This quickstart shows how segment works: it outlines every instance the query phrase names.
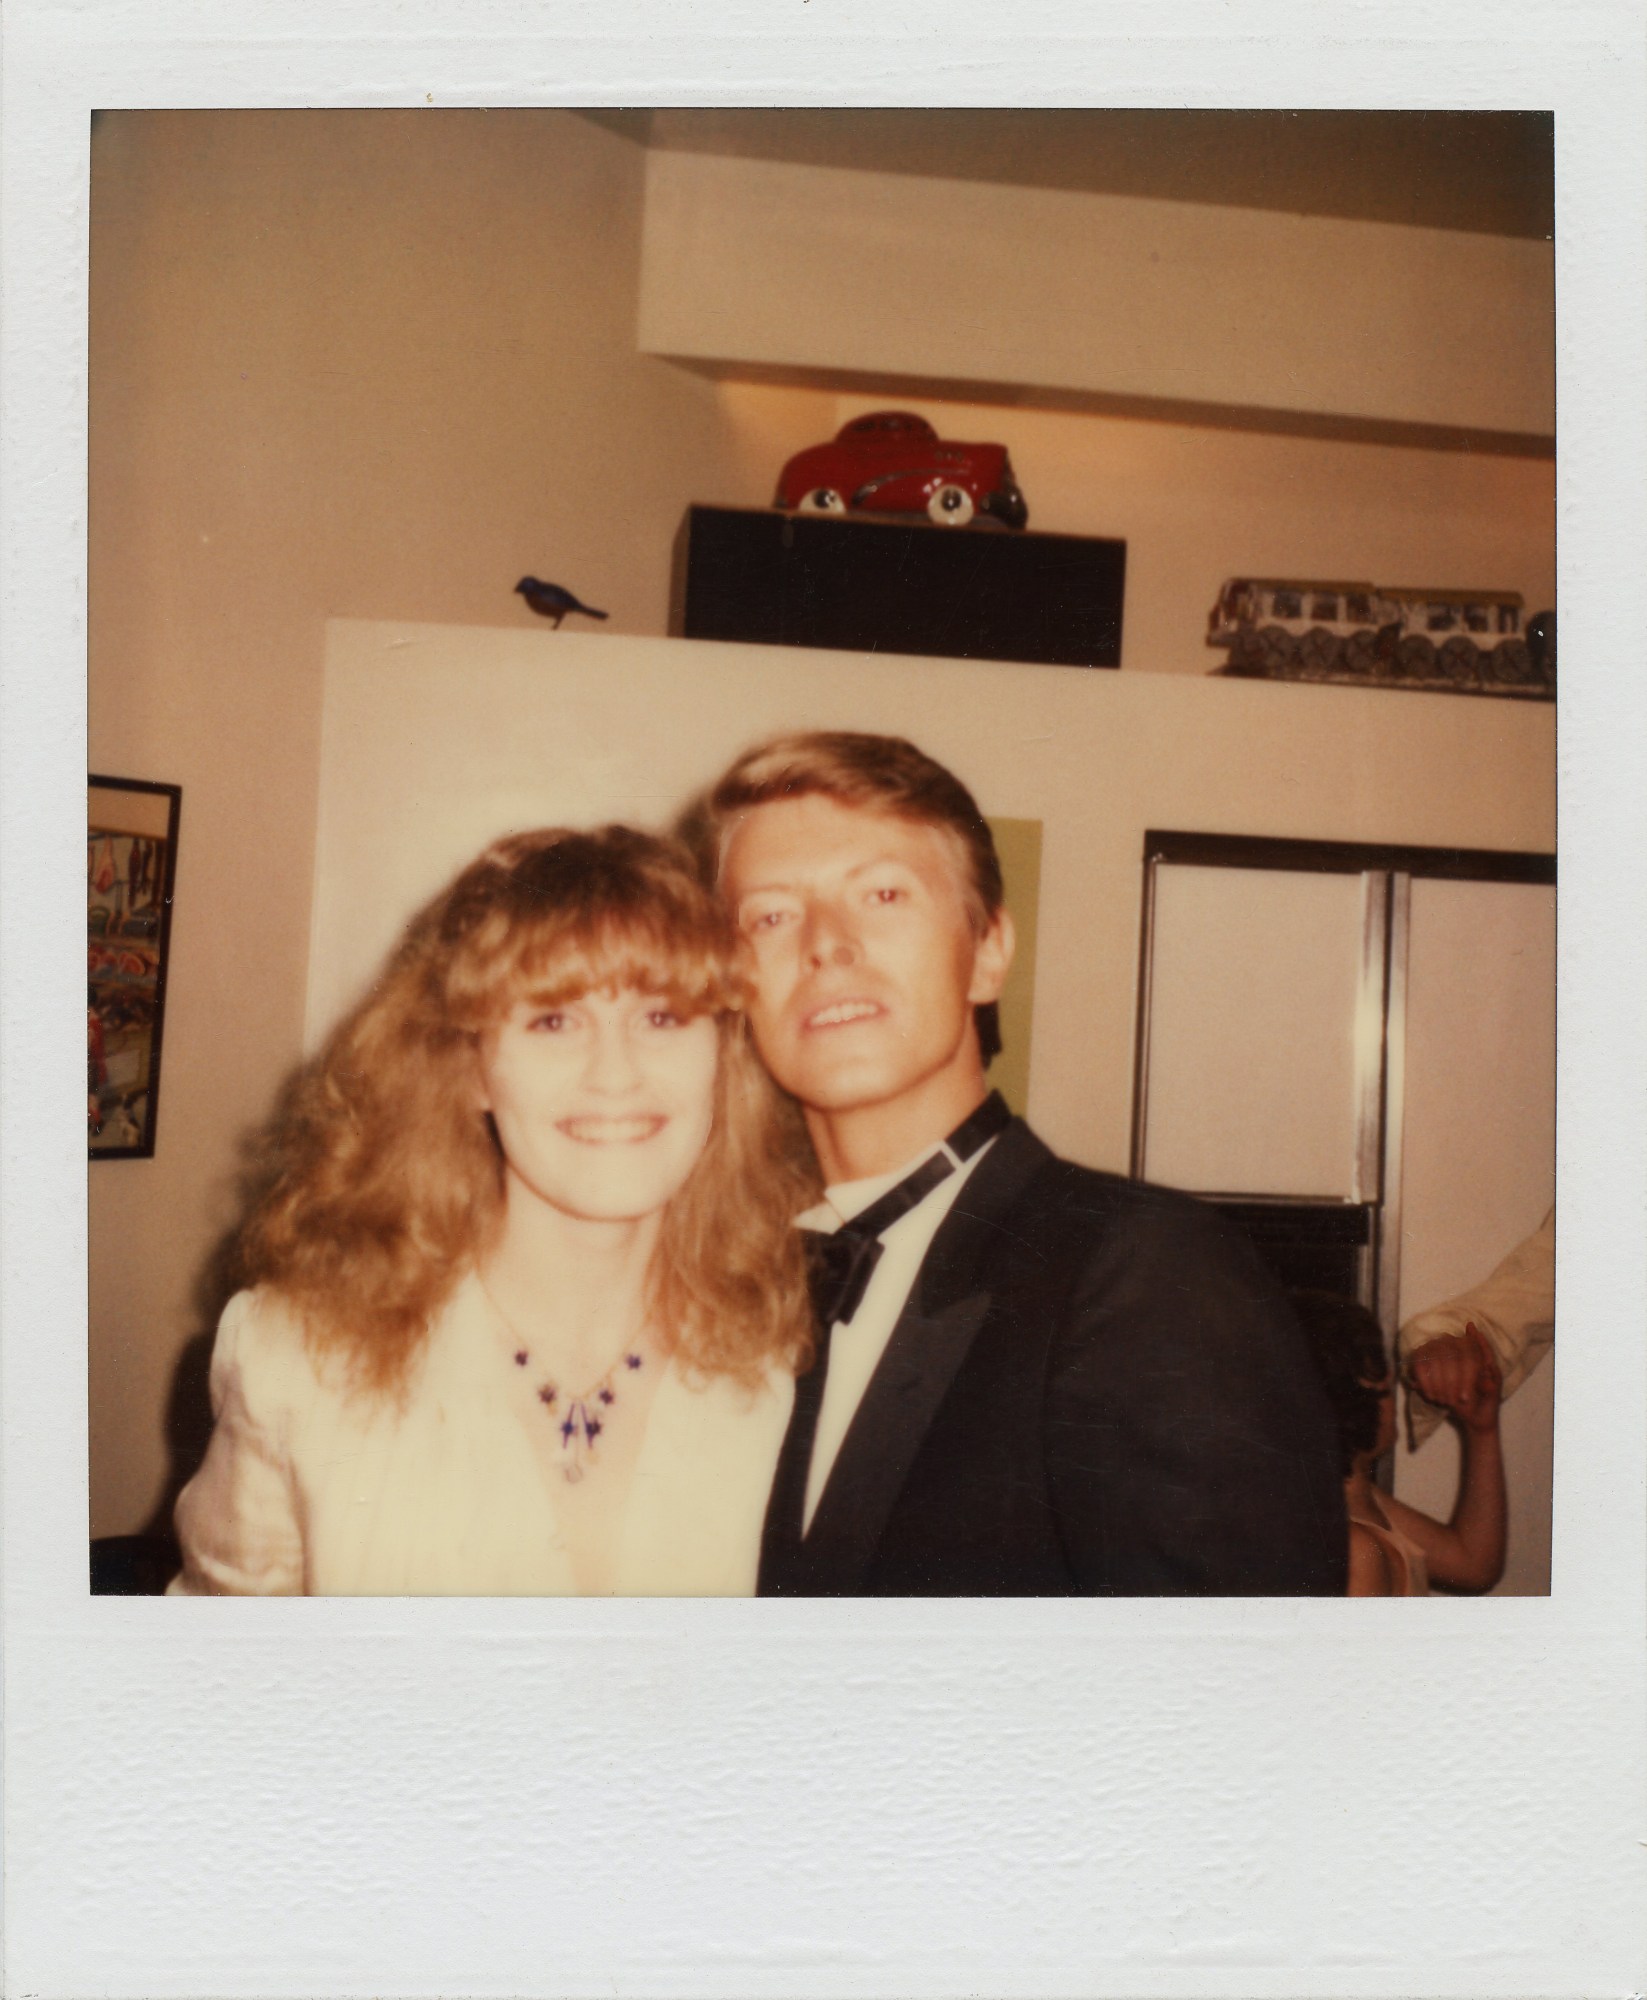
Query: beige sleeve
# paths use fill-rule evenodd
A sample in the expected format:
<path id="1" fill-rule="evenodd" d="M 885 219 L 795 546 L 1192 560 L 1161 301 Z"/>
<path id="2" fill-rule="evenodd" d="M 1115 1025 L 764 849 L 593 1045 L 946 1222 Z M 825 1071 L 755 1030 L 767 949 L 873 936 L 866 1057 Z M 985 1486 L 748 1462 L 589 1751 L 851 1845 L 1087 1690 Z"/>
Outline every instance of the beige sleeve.
<path id="1" fill-rule="evenodd" d="M 1555 1280 L 1554 1261 L 1555 1213 L 1552 1208 L 1538 1229 L 1509 1252 L 1484 1281 L 1454 1298 L 1413 1316 L 1400 1329 L 1397 1352 L 1404 1363 L 1422 1345 L 1437 1338 L 1463 1335 L 1467 1324 L 1473 1322 L 1495 1351 L 1502 1375 L 1502 1395 L 1507 1398 L 1533 1371 L 1553 1345 Z M 1414 1443 L 1421 1442 L 1441 1420 L 1441 1412 L 1409 1389 L 1408 1410 Z"/>
<path id="2" fill-rule="evenodd" d="M 178 1500 L 175 1519 L 185 1565 L 167 1594 L 300 1595 L 304 1588 L 303 1540 L 286 1437 L 294 1383 L 308 1371 L 300 1330 L 286 1310 L 266 1293 L 242 1292 L 229 1302 L 220 1320 L 211 1366 L 211 1396 L 216 1423 L 206 1458 Z"/>

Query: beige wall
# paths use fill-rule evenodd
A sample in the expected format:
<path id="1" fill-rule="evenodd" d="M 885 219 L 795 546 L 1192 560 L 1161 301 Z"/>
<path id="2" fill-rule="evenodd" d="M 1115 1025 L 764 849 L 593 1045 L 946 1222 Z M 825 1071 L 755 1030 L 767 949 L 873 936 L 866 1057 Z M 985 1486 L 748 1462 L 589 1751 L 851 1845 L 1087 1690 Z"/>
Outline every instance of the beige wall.
<path id="1" fill-rule="evenodd" d="M 927 416 L 947 437 L 1007 442 L 1035 530 L 1116 537 L 1127 541 L 1122 669 L 1201 674 L 1221 666 L 1227 655 L 1205 644 L 1208 615 L 1224 580 L 1240 574 L 1363 579 L 1375 583 L 1519 590 L 1530 612 L 1555 603 L 1555 467 L 1550 460 L 1275 435 L 1111 416 L 854 395 L 837 400 L 835 424 L 871 408 L 906 405 Z M 729 402 L 757 392 L 728 386 Z M 1219 328 L 1208 322 L 1202 334 L 1212 345 Z"/>
<path id="2" fill-rule="evenodd" d="M 578 635 L 338 622 L 329 641 L 307 1040 L 312 1047 L 363 988 L 403 920 L 485 841 L 512 827 L 621 819 L 664 826 L 742 747 L 782 728 L 842 726 L 908 734 L 966 778 L 986 814 L 1042 822 L 1028 1113 L 1056 1149 L 1114 1172 L 1128 1169 L 1144 830 L 1152 828 L 1548 851 L 1554 847 L 1554 709 L 1544 704 L 1371 689 L 1286 687 L 1234 681 Z M 1518 1112 L 1551 1090 L 1553 976 L 1547 956 L 1523 976 L 1522 1006 L 1502 1006 L 1498 979 L 1470 1005 L 1431 1007 L 1420 1039 L 1429 1074 L 1470 1078 L 1445 1124 L 1456 1157 L 1411 1210 L 1424 1241 L 1512 1240 L 1501 1183 L 1511 1158 L 1534 1181 L 1534 1219 L 1548 1200 L 1554 1153 L 1547 1121 L 1534 1137 L 1481 1075 L 1483 1021 L 1508 1014 L 1536 1087 L 1510 1096 Z M 1547 1590 L 1550 1492 L 1549 1370 L 1510 1408 L 1505 1435 L 1515 1509 L 1509 1591 Z M 1444 1516 L 1452 1501 L 1450 1440 L 1433 1441 L 1416 1465 L 1402 1453 L 1403 1481 L 1423 1480 L 1421 1503 Z M 1505 1117 L 1515 1133 L 1481 1157 L 1469 1136 Z M 1359 933 L 1357 890 L 1347 882 L 1346 964 L 1354 967 Z M 1407 1309 L 1467 1281 L 1429 1273 Z M 1285 1124 L 1292 1083 L 1283 1075 L 1265 1100 Z"/>
<path id="3" fill-rule="evenodd" d="M 1409 936 L 1399 1199 L 1402 1215 L 1398 1317 L 1402 1320 L 1482 1282 L 1511 1248 L 1533 1232 L 1555 1199 L 1556 893 L 1538 885 L 1414 882 Z M 1550 1583 L 1554 1383 L 1557 1362 L 1549 1356 L 1504 1407 L 1503 1444 L 1509 1500 L 1509 1551 L 1500 1594 L 1546 1591 Z M 1457 1490 L 1457 1435 L 1444 1423 L 1415 1454 L 1403 1441 L 1394 1458 L 1395 1492 L 1415 1507 L 1446 1519 Z"/>
<path id="4" fill-rule="evenodd" d="M 160 1427 L 179 1348 L 203 1325 L 195 1288 L 226 1217 L 238 1136 L 264 1111 L 299 1042 L 313 860 L 324 621 L 331 614 L 414 616 L 527 628 L 536 622 L 511 587 L 525 571 L 558 579 L 611 613 L 611 630 L 662 633 L 667 617 L 670 542 L 688 500 L 766 498 L 764 465 L 815 437 L 830 400 L 794 391 L 752 391 L 730 412 L 717 385 L 634 351 L 643 156 L 638 147 L 568 113 L 104 113 L 92 139 L 89 765 L 94 771 L 181 783 L 183 804 L 157 1155 L 91 1167 L 91 1520 L 94 1533 L 136 1529 L 159 1498 L 166 1468 Z"/>
<path id="5" fill-rule="evenodd" d="M 595 683 L 629 656 L 613 644 L 666 631 L 670 544 L 689 501 L 765 505 L 785 455 L 830 433 L 866 399 L 713 380 L 637 351 L 645 157 L 633 143 L 566 112 L 104 113 L 91 140 L 90 768 L 184 786 L 159 1148 L 153 1161 L 100 1163 L 91 1170 L 92 1531 L 134 1530 L 160 1499 L 167 1465 L 161 1425 L 181 1350 L 205 1331 L 203 1270 L 229 1214 L 236 1155 L 301 1043 L 319 788 L 324 627 L 327 617 L 429 621 L 511 634 L 536 676 L 593 648 Z M 1113 418 L 930 407 L 953 433 L 1008 437 L 1039 526 L 1128 538 L 1125 664 L 1191 677 L 1218 660 L 1200 641 L 1216 584 L 1239 569 L 1354 569 L 1376 579 L 1510 584 L 1541 604 L 1552 572 L 1553 504 L 1548 463 L 1301 440 Z M 1346 726 L 1339 690 L 1226 687 L 1187 679 L 1178 695 L 1256 703 L 1255 774 L 1284 832 L 1298 746 Z M 1488 703 L 1458 701 L 1424 755 L 1456 769 L 1455 805 L 1485 844 L 1522 819 L 1485 781 L 1505 732 L 1533 728 Z M 550 635 L 510 591 L 525 570 L 559 579 L 613 614 L 598 636 Z M 1085 994 L 1079 969 L 1036 1000 L 1045 1019 L 1094 1004 L 1108 1034 L 1130 1033 L 1130 972 Z M 1155 768 L 1179 770 L 1164 690 L 1115 785 L 1125 794 Z M 368 730 L 376 748 L 399 743 L 408 691 L 389 673 Z M 491 750 L 472 763 L 453 753 L 445 777 L 476 786 L 476 822 L 499 805 Z M 648 775 L 635 759 L 625 812 L 657 818 L 674 762 Z M 1183 325 L 1179 346 L 1215 371 L 1227 327 L 1205 314 Z M 1115 1121 L 1114 1091 L 1095 1082 L 1069 1129 L 1089 1142 Z M 1133 729 L 1127 674 L 1106 678 L 1104 728 Z M 1530 755 L 1526 787 L 1541 812 L 1551 777 L 1545 752 Z M 396 879 L 356 919 L 376 940 Z M 931 702 L 903 700 L 904 726 L 930 735 Z M 612 795 L 599 765 L 579 777 L 593 798 Z M 636 744 L 657 738 L 631 701 Z M 1037 816 L 1032 796 L 991 809 Z M 413 794 L 404 816 L 421 826 L 427 800 Z"/>
<path id="6" fill-rule="evenodd" d="M 714 364 L 903 375 L 1148 401 L 1550 436 L 1554 434 L 1554 248 L 1548 242 L 1292 214 L 654 150 L 649 156 L 641 319 L 642 348 Z"/>
<path id="7" fill-rule="evenodd" d="M 307 1037 L 312 1045 L 362 987 L 408 913 L 490 837 L 510 826 L 623 819 L 663 824 L 741 748 L 780 728 L 847 726 L 909 735 L 964 776 L 987 814 L 1043 820 L 1030 1113 L 1060 1150 L 1119 1172 L 1127 1169 L 1143 835 L 1147 827 L 1548 851 L 1554 840 L 1554 710 L 1545 703 L 1362 690 L 666 641 L 339 622 L 329 650 Z M 392 702 L 396 729 L 380 726 Z"/>

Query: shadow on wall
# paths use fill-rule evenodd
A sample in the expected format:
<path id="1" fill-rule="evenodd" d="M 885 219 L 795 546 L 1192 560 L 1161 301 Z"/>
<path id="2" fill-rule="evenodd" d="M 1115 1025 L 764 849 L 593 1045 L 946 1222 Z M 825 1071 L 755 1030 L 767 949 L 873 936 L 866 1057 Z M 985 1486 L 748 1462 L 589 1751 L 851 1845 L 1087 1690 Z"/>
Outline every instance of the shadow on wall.
<path id="1" fill-rule="evenodd" d="M 209 1389 L 209 1372 L 218 1319 L 239 1285 L 236 1273 L 239 1234 L 255 1196 L 249 1191 L 243 1192 L 236 1221 L 225 1231 L 208 1255 L 193 1287 L 193 1315 L 196 1327 L 179 1355 L 167 1402 L 164 1431 L 168 1461 L 166 1483 L 144 1533 L 150 1537 L 171 1538 L 173 1513 L 178 1496 L 202 1463 L 214 1424 Z"/>
<path id="2" fill-rule="evenodd" d="M 276 1171 L 272 1140 L 287 1118 L 294 1097 L 309 1069 L 300 1063 L 283 1080 L 273 1115 L 243 1136 L 235 1179 L 235 1218 L 207 1253 L 192 1287 L 192 1316 L 196 1330 L 188 1337 L 175 1366 L 164 1418 L 167 1470 L 162 1492 L 151 1515 L 138 1534 L 98 1538 L 90 1548 L 90 1590 L 93 1595 L 160 1595 L 182 1566 L 173 1521 L 177 1499 L 204 1459 L 213 1428 L 209 1378 L 217 1325 L 225 1306 L 242 1284 L 239 1241 L 246 1222 L 271 1186 Z"/>

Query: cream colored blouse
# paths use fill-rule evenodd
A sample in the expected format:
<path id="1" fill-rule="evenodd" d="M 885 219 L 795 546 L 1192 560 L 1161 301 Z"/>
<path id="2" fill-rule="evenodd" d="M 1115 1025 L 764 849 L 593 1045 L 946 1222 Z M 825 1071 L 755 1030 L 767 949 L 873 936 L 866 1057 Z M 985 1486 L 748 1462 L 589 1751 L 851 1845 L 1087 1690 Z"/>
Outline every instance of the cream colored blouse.
<path id="1" fill-rule="evenodd" d="M 523 1425 L 478 1281 L 470 1275 L 439 1314 L 400 1401 L 349 1392 L 336 1368 L 314 1360 L 288 1307 L 266 1290 L 239 1293 L 222 1314 L 210 1371 L 216 1426 L 203 1466 L 180 1496 L 175 1519 L 186 1562 L 170 1594 L 571 1594 L 576 1586 L 551 1494 Z M 749 1595 L 754 1591 L 767 1494 L 793 1396 L 792 1380 L 776 1370 L 754 1393 L 720 1379 L 696 1387 L 671 1363 L 654 1395 L 629 1495 L 612 1595 Z"/>

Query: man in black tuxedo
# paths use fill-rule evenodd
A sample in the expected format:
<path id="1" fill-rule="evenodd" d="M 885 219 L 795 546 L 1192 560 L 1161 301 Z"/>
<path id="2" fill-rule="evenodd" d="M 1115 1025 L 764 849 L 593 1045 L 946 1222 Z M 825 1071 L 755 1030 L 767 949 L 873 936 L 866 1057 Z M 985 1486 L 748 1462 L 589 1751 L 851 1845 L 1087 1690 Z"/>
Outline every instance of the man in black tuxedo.
<path id="1" fill-rule="evenodd" d="M 985 1063 L 999 1046 L 995 1010 L 1014 940 L 991 835 L 968 791 L 948 772 L 901 739 L 826 732 L 783 738 L 739 759 L 710 796 L 708 823 L 723 889 L 755 956 L 752 1028 L 768 1068 L 802 1106 L 828 1195 L 802 1222 L 815 1230 L 819 1355 L 800 1384 L 767 1515 L 759 1588 L 773 1595 L 1334 1594 L 1343 1591 L 1347 1538 L 1334 1425 L 1304 1341 L 1280 1290 L 1233 1227 L 1194 1199 L 1060 1161 L 986 1086 Z"/>

